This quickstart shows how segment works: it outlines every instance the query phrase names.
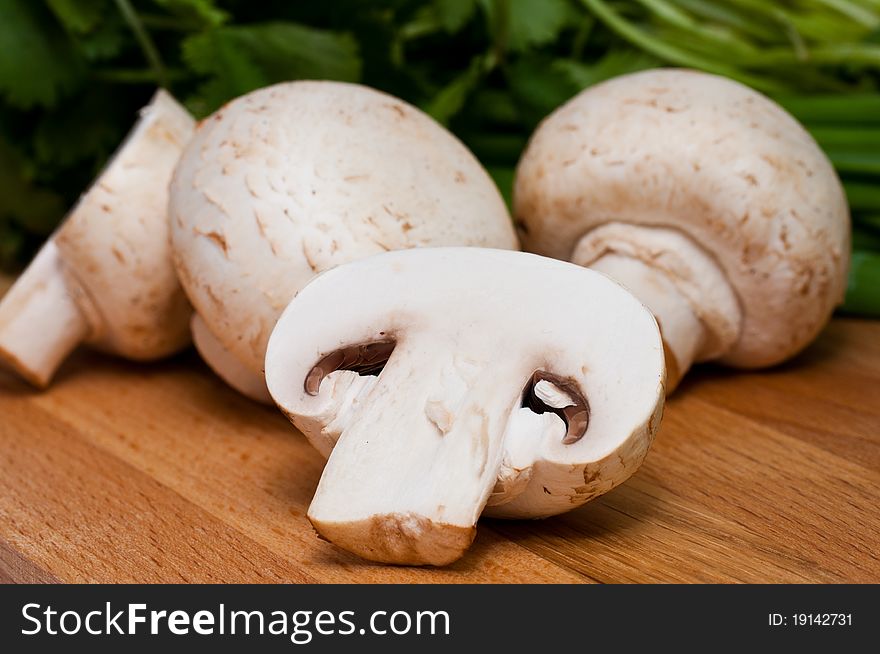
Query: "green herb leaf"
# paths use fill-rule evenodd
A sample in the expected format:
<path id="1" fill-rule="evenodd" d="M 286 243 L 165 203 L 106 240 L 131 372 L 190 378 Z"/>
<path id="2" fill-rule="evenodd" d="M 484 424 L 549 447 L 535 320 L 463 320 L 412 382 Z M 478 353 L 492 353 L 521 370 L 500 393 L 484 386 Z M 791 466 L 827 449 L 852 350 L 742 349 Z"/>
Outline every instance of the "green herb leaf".
<path id="1" fill-rule="evenodd" d="M 638 51 L 624 50 L 612 50 L 593 65 L 571 60 L 559 60 L 553 63 L 554 68 L 564 74 L 576 88 L 580 90 L 614 77 L 658 66 L 657 60 Z"/>
<path id="2" fill-rule="evenodd" d="M 112 9 L 106 0 L 47 0 L 47 4 L 58 19 L 67 30 L 76 33 L 87 33 L 94 29 L 99 22 L 103 14 Z"/>
<path id="3" fill-rule="evenodd" d="M 868 251 L 856 250 L 852 255 L 847 290 L 842 310 L 848 312 L 871 316 L 880 317 L 880 253 Z"/>
<path id="4" fill-rule="evenodd" d="M 462 29 L 473 16 L 477 6 L 477 0 L 434 0 L 431 7 L 437 18 L 438 22 L 448 33 L 453 34 Z"/>
<path id="5" fill-rule="evenodd" d="M 467 70 L 456 77 L 448 84 L 429 102 L 422 106 L 424 110 L 442 124 L 447 124 L 461 109 L 481 78 L 483 69 L 483 57 L 476 57 L 471 63 Z"/>
<path id="6" fill-rule="evenodd" d="M 205 26 L 210 27 L 218 27 L 226 23 L 229 18 L 229 13 L 217 7 L 215 0 L 153 0 L 159 5 L 165 8 L 177 16 L 183 18 L 195 19 Z"/>
<path id="7" fill-rule="evenodd" d="M 531 131 L 539 121 L 578 92 L 579 88 L 572 82 L 568 73 L 555 66 L 553 60 L 543 57 L 534 56 L 522 59 L 504 69 L 505 76 L 519 112 Z"/>
<path id="8" fill-rule="evenodd" d="M 349 35 L 316 29 L 293 23 L 276 22 L 243 26 L 222 27 L 189 37 L 183 41 L 183 59 L 192 70 L 210 78 L 194 101 L 194 106 L 201 114 L 215 109 L 230 99 L 261 87 L 286 80 L 305 79 L 326 79 L 356 82 L 360 78 L 361 64 L 356 41 Z"/>
<path id="9" fill-rule="evenodd" d="M 516 52 L 522 51 L 554 41 L 567 23 L 577 17 L 569 3 L 565 0 L 509 0 L 509 22 L 507 40 L 507 45 L 510 50 Z"/>
<path id="10" fill-rule="evenodd" d="M 62 198 L 53 191 L 36 186 L 24 171 L 24 163 L 20 155 L 7 143 L 0 139 L 0 220 L 17 226 L 19 231 L 24 230 L 44 236 L 49 234 L 64 211 Z"/>
<path id="11" fill-rule="evenodd" d="M 57 101 L 58 97 L 76 84 L 83 71 L 82 60 L 67 36 L 47 14 L 43 5 L 29 0 L 5 0 L 0 11 L 0 70 L 0 91 L 12 105 L 25 108 L 36 105 L 51 106 Z"/>

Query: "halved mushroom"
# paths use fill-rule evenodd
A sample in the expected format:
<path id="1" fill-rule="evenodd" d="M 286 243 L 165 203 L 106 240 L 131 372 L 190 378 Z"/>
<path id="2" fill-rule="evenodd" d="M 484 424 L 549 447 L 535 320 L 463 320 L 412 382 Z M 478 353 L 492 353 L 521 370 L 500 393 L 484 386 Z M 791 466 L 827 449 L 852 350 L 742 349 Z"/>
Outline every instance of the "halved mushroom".
<path id="1" fill-rule="evenodd" d="M 654 318 L 639 301 L 607 277 L 574 265 L 524 253 L 476 248 L 432 248 L 379 254 L 323 273 L 298 293 L 282 315 L 269 341 L 265 375 L 272 398 L 328 460 L 308 516 L 321 536 L 365 558 L 391 563 L 444 565 L 460 557 L 472 541 L 480 513 L 503 517 L 543 517 L 570 510 L 626 480 L 640 466 L 659 424 L 663 404 L 664 364 L 662 344 Z"/>
<path id="2" fill-rule="evenodd" d="M 80 342 L 135 360 L 149 360 L 172 354 L 190 343 L 188 326 L 191 310 L 172 266 L 167 219 L 168 184 L 182 148 L 194 130 L 194 119 L 167 93 L 160 90 L 141 112 L 139 120 L 116 155 L 0 303 L 0 359 L 35 386 L 46 387 L 58 367 Z"/>
<path id="3" fill-rule="evenodd" d="M 388 250 L 437 245 L 467 245 L 518 249 L 514 228 L 499 192 L 479 162 L 455 137 L 421 111 L 393 97 L 359 85 L 310 81 L 281 84 L 256 91 L 228 104 L 204 122 L 182 156 L 171 190 L 172 239 L 178 273 L 198 315 L 194 322 L 195 344 L 209 365 L 232 386 L 256 400 L 269 401 L 262 369 L 267 341 L 278 317 L 295 293 L 317 273 L 344 262 Z"/>
<path id="4" fill-rule="evenodd" d="M 590 88 L 550 115 L 535 132 L 520 163 L 516 177 L 514 213 L 526 250 L 590 266 L 612 276 L 633 291 L 656 314 L 667 348 L 670 391 L 693 362 L 715 359 L 730 365 L 749 368 L 773 365 L 797 353 L 817 335 L 844 294 L 849 255 L 849 213 L 843 189 L 828 159 L 801 125 L 773 101 L 730 79 L 684 70 L 654 70 L 623 76 Z"/>

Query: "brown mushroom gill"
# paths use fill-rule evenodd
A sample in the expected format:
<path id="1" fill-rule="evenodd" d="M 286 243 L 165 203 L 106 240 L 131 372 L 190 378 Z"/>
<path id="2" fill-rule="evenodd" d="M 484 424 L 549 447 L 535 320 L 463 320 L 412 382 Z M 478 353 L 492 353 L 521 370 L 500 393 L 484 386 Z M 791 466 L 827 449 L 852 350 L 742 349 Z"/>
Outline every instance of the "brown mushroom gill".
<path id="1" fill-rule="evenodd" d="M 364 376 L 379 374 L 390 357 L 396 343 L 390 340 L 385 340 L 352 345 L 336 350 L 322 357 L 311 369 L 305 379 L 304 388 L 309 395 L 317 395 L 324 377 L 337 370 L 350 370 Z"/>
<path id="2" fill-rule="evenodd" d="M 555 413 L 566 423 L 566 434 L 563 440 L 563 444 L 572 444 L 580 440 L 586 432 L 589 425 L 590 409 L 588 401 L 574 381 L 542 370 L 537 370 L 531 376 L 523 392 L 522 407 L 527 408 L 538 414 L 549 412 Z M 550 406 L 543 402 L 535 393 L 535 386 L 541 381 L 547 381 L 566 394 L 574 401 L 573 405 L 560 408 Z"/>

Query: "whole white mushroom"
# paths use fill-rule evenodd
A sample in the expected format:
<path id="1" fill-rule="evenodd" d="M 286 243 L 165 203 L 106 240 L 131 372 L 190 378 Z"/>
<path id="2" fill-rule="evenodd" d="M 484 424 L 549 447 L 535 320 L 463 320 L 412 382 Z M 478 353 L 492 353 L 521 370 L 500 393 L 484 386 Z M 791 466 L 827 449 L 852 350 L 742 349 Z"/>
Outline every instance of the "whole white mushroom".
<path id="1" fill-rule="evenodd" d="M 687 70 L 653 70 L 620 77 L 591 87 L 554 112 L 538 128 L 519 164 L 514 193 L 514 214 L 526 250 L 585 265 L 605 273 L 627 286 L 655 313 L 666 345 L 669 391 L 694 361 L 718 360 L 729 365 L 750 368 L 773 365 L 795 355 L 816 336 L 844 295 L 850 248 L 849 212 L 843 188 L 830 162 L 805 129 L 776 103 L 739 83 L 721 77 Z"/>
<path id="2" fill-rule="evenodd" d="M 34 385 L 45 387 L 66 357 L 81 343 L 134 360 L 149 360 L 167 356 L 188 345 L 191 308 L 179 284 L 171 260 L 167 215 L 169 181 L 182 149 L 194 130 L 194 118 L 166 92 L 160 90 L 142 111 L 135 127 L 97 180 L 82 197 L 0 303 L 0 360 Z"/>
<path id="3" fill-rule="evenodd" d="M 196 346 L 209 365 L 233 387 L 253 398 L 270 403 L 262 372 L 268 339 L 279 316 L 298 290 L 320 272 L 349 261 L 383 251 L 425 246 L 464 245 L 514 249 L 519 247 L 506 207 L 494 183 L 467 148 L 426 114 L 396 98 L 360 85 L 307 81 L 274 85 L 235 99 L 202 123 L 182 156 L 171 185 L 170 213 L 174 258 L 180 279 L 197 312 L 193 325 Z"/>

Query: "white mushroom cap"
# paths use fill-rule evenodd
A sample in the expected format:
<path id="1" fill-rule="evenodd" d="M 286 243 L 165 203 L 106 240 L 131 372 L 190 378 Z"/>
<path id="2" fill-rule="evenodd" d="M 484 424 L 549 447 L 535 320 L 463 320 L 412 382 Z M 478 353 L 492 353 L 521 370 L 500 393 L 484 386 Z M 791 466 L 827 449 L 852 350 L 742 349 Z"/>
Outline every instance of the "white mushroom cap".
<path id="1" fill-rule="evenodd" d="M 266 387 L 263 375 L 254 374 L 234 357 L 230 353 L 214 336 L 207 327 L 198 313 L 193 313 L 191 324 L 191 329 L 194 345 L 202 357 L 227 384 L 240 393 L 253 399 L 271 405 L 271 398 Z"/>
<path id="2" fill-rule="evenodd" d="M 317 273 L 344 262 L 383 251 L 431 245 L 469 245 L 516 249 L 518 245 L 505 205 L 491 179 L 470 152 L 444 128 L 417 109 L 393 97 L 362 86 L 331 82 L 294 82 L 265 88 L 234 100 L 203 123 L 181 159 L 173 181 L 170 208 L 175 259 L 181 281 L 208 331 L 239 367 L 260 380 L 267 341 L 278 317 L 295 293 Z M 227 365 L 203 351 L 216 371 L 240 388 L 253 384 L 223 372 Z"/>
<path id="3" fill-rule="evenodd" d="M 814 338 L 844 294 L 849 254 L 849 218 L 845 195 L 830 162 L 804 128 L 774 102 L 736 82 L 712 75 L 684 70 L 653 70 L 620 77 L 586 90 L 548 117 L 535 133 L 519 165 L 515 191 L 515 215 L 526 249 L 586 265 L 620 246 L 648 261 L 667 252 L 659 245 L 629 240 L 620 233 L 589 236 L 599 227 L 621 223 L 679 231 L 720 268 L 735 293 L 742 313 L 740 330 L 720 359 L 728 364 L 747 367 L 772 365 L 796 353 Z M 729 328 L 734 316 L 721 319 Z"/>
<path id="4" fill-rule="evenodd" d="M 317 277 L 293 299 L 273 331 L 265 361 L 269 391 L 281 409 L 329 459 L 308 514 L 322 536 L 368 559 L 398 563 L 442 565 L 458 558 L 470 544 L 478 517 L 489 502 L 492 516 L 540 518 L 569 510 L 625 481 L 639 467 L 657 429 L 663 404 L 664 360 L 661 340 L 654 318 L 637 299 L 602 274 L 571 264 L 524 253 L 476 248 L 429 248 L 381 254 L 337 267 Z"/>
<path id="5" fill-rule="evenodd" d="M 61 362 L 82 340 L 96 347 L 131 359 L 146 360 L 165 356 L 185 347 L 190 341 L 188 325 L 191 310 L 172 266 L 167 217 L 168 185 L 182 148 L 195 128 L 193 118 L 167 93 L 160 90 L 140 115 L 139 121 L 104 171 L 81 199 L 0 305 L 0 357 L 10 363 L 21 375 L 40 386 L 46 385 Z"/>

